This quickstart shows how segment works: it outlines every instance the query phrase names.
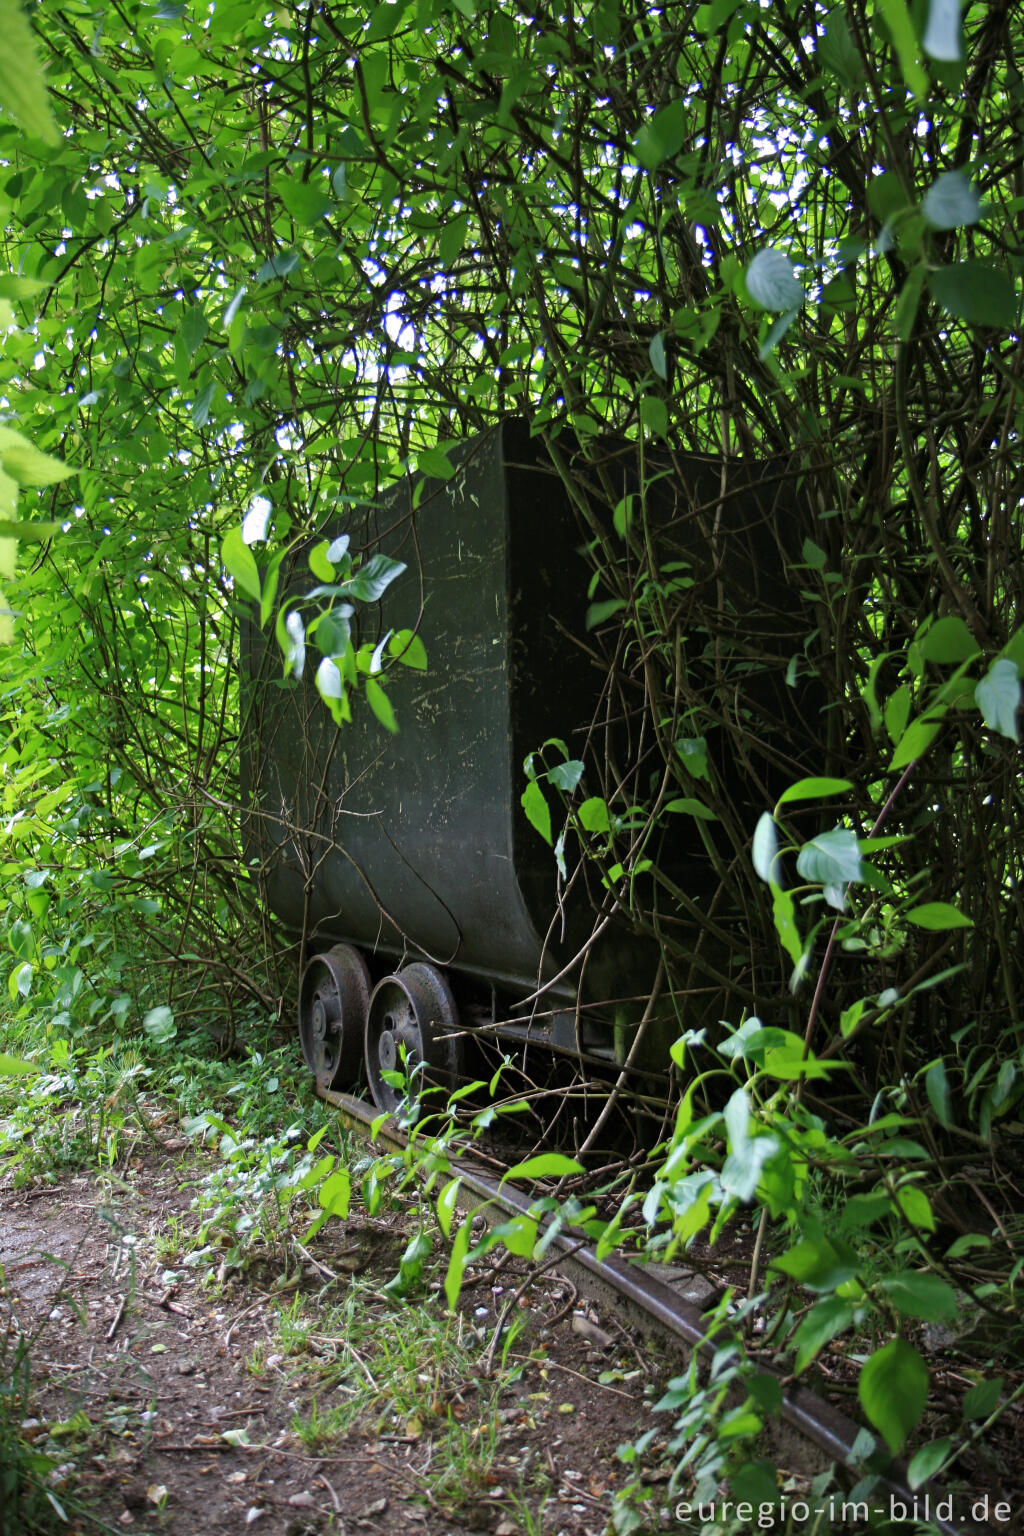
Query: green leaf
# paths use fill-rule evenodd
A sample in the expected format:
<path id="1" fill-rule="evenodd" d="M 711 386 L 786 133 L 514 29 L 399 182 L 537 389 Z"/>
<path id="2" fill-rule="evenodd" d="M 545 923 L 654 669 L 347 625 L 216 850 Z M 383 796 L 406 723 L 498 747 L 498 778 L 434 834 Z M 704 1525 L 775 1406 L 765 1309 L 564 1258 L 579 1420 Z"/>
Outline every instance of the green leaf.
<path id="1" fill-rule="evenodd" d="M 322 178 L 305 182 L 290 176 L 279 176 L 275 181 L 274 187 L 286 209 L 296 224 L 309 227 L 316 225 L 330 211 L 332 200 L 327 181 Z"/>
<path id="2" fill-rule="evenodd" d="M 979 682 L 975 690 L 975 700 L 987 726 L 1016 743 L 1019 739 L 1017 720 L 1017 711 L 1020 700 L 1020 683 L 1017 665 L 1007 657 L 1001 657 L 992 664 L 986 677 Z"/>
<path id="3" fill-rule="evenodd" d="M 626 608 L 627 604 L 624 599 L 610 599 L 597 602 L 590 605 L 587 610 L 585 622 L 585 627 L 588 631 L 597 627 L 606 621 L 610 617 Z"/>
<path id="4" fill-rule="evenodd" d="M 797 871 L 806 880 L 830 887 L 837 887 L 847 883 L 859 881 L 862 877 L 862 864 L 856 833 L 850 829 L 837 827 L 810 840 L 801 848 L 797 860 Z"/>
<path id="5" fill-rule="evenodd" d="M 828 13 L 824 33 L 816 45 L 816 54 L 824 67 L 838 78 L 846 90 L 851 91 L 857 87 L 864 75 L 864 68 L 857 45 L 850 30 L 844 7 L 838 4 Z"/>
<path id="6" fill-rule="evenodd" d="M 193 355 L 206 337 L 209 327 L 202 310 L 197 304 L 187 308 L 178 331 L 189 357 Z"/>
<path id="7" fill-rule="evenodd" d="M 773 881 L 771 887 L 773 906 L 773 923 L 781 944 L 795 966 L 799 965 L 803 957 L 803 945 L 795 919 L 795 906 L 792 896 Z"/>
<path id="8" fill-rule="evenodd" d="M 901 769 L 925 754 L 940 730 L 941 721 L 927 720 L 922 717 L 914 721 L 903 733 L 895 749 L 890 764 L 890 770 Z"/>
<path id="9" fill-rule="evenodd" d="M 802 1321 L 794 1337 L 796 1352 L 794 1360 L 794 1370 L 797 1375 L 801 1374 L 826 1344 L 848 1327 L 853 1320 L 855 1309 L 853 1304 L 839 1297 L 829 1296 L 816 1303 Z"/>
<path id="10" fill-rule="evenodd" d="M 567 793 L 571 793 L 578 785 L 584 773 L 584 765 L 582 761 L 571 759 L 556 765 L 548 771 L 548 779 L 553 785 Z"/>
<path id="11" fill-rule="evenodd" d="M 10 924 L 8 935 L 9 947 L 15 956 L 23 960 L 32 960 L 35 954 L 35 936 L 31 925 L 23 920 L 16 920 Z"/>
<path id="12" fill-rule="evenodd" d="M 444 1287 L 449 1310 L 454 1312 L 461 1289 L 469 1249 L 471 1230 L 471 1217 L 466 1217 L 457 1231 L 447 1269 Z"/>
<path id="13" fill-rule="evenodd" d="M 930 1203 L 923 1189 L 915 1185 L 905 1185 L 894 1192 L 894 1200 L 906 1219 L 910 1224 L 923 1230 L 934 1231 L 935 1222 Z"/>
<path id="14" fill-rule="evenodd" d="M 775 879 L 774 864 L 778 854 L 777 828 L 773 816 L 768 812 L 763 812 L 758 821 L 752 843 L 752 861 L 755 872 L 766 882 L 771 882 Z"/>
<path id="15" fill-rule="evenodd" d="M 804 563 L 816 571 L 821 571 L 826 568 L 828 560 L 827 552 L 808 536 L 804 539 L 802 547 L 802 558 Z"/>
<path id="16" fill-rule="evenodd" d="M 668 437 L 668 413 L 665 401 L 658 396 L 651 394 L 647 394 L 641 397 L 639 404 L 640 421 L 647 433 L 664 439 Z"/>
<path id="17" fill-rule="evenodd" d="M 0 459 L 4 472 L 20 486 L 41 488 L 64 480 L 78 472 L 74 468 L 36 448 L 30 440 L 21 433 L 5 425 L 0 425 Z"/>
<path id="18" fill-rule="evenodd" d="M 886 171 L 872 178 L 867 187 L 867 199 L 869 208 L 879 222 L 885 224 L 911 205 L 907 194 L 899 178 L 891 171 Z"/>
<path id="19" fill-rule="evenodd" d="M 221 559 L 237 590 L 247 597 L 259 602 L 261 594 L 261 584 L 258 566 L 251 549 L 244 543 L 240 526 L 233 526 L 224 537 L 221 546 Z"/>
<path id="20" fill-rule="evenodd" d="M 17 1005 L 19 998 L 27 998 L 31 990 L 34 973 L 34 967 L 28 962 L 14 968 L 8 979 L 8 993 L 13 1004 Z"/>
<path id="21" fill-rule="evenodd" d="M 777 1269 L 811 1289 L 821 1291 L 833 1291 L 840 1285 L 857 1275 L 858 1265 L 856 1254 L 846 1244 L 823 1237 L 805 1239 L 772 1262 L 770 1267 Z"/>
<path id="22" fill-rule="evenodd" d="M 445 1238 L 449 1240 L 454 1213 L 457 1207 L 457 1202 L 461 1181 L 457 1177 L 449 1180 L 440 1193 L 437 1203 L 437 1212 L 438 1220 Z"/>
<path id="23" fill-rule="evenodd" d="M 904 912 L 906 921 L 920 928 L 935 931 L 945 931 L 974 926 L 973 921 L 950 904 L 939 902 L 928 902 Z"/>
<path id="24" fill-rule="evenodd" d="M 888 26 L 907 87 L 918 100 L 924 100 L 928 92 L 928 76 L 920 61 L 917 39 L 912 20 L 905 0 L 877 0 L 877 7 Z"/>
<path id="25" fill-rule="evenodd" d="M 60 533 L 63 525 L 56 522 L 40 522 L 0 521 L 0 539 L 7 539 L 25 542 L 43 542 Z"/>
<path id="26" fill-rule="evenodd" d="M 987 1418 L 997 1406 L 1003 1389 L 1004 1377 L 1000 1375 L 980 1382 L 968 1391 L 963 1401 L 962 1410 L 964 1419 L 971 1421 Z"/>
<path id="27" fill-rule="evenodd" d="M 156 1044 L 163 1045 L 176 1037 L 177 1030 L 172 1009 L 166 1005 L 161 1005 L 148 1010 L 142 1019 L 143 1028 Z"/>
<path id="28" fill-rule="evenodd" d="M 683 146 L 687 135 L 687 119 L 686 110 L 681 100 L 677 100 L 660 109 L 639 131 L 636 141 L 636 152 L 639 163 L 647 170 L 653 170 L 664 161 L 675 156 Z"/>
<path id="29" fill-rule="evenodd" d="M 523 1215 L 501 1224 L 492 1230 L 494 1237 L 500 1240 L 508 1251 L 513 1255 L 528 1259 L 532 1256 L 537 1239 L 538 1227 L 538 1219 Z"/>
<path id="30" fill-rule="evenodd" d="M 3 0 L 3 46 L 0 52 L 0 104 L 25 130 L 52 146 L 57 146 L 61 140 L 51 112 L 44 77 L 38 61 L 35 40 L 26 12 L 18 0 Z"/>
<path id="31" fill-rule="evenodd" d="M 31 1062 L 2 1053 L 0 1053 L 0 1075 L 10 1076 L 33 1075 L 38 1073 L 39 1067 Z"/>
<path id="32" fill-rule="evenodd" d="M 898 1453 L 921 1418 L 927 1401 L 929 1377 L 926 1365 L 916 1350 L 902 1338 L 895 1338 L 869 1358 L 862 1368 L 858 1384 L 858 1396 L 865 1415 L 882 1435 L 893 1454 Z"/>
<path id="33" fill-rule="evenodd" d="M 405 666 L 418 670 L 426 670 L 428 663 L 427 653 L 423 642 L 419 635 L 408 629 L 403 629 L 396 632 L 391 638 L 388 649 L 391 656 Z"/>
<path id="34" fill-rule="evenodd" d="M 970 659 L 979 653 L 979 647 L 963 619 L 955 615 L 948 615 L 934 622 L 918 642 L 922 654 L 927 661 L 939 664 L 956 664 Z"/>
<path id="35" fill-rule="evenodd" d="M 298 265 L 301 259 L 301 254 L 296 248 L 277 252 L 262 264 L 256 275 L 256 281 L 259 286 L 280 277 L 288 276 Z M 229 327 L 238 311 L 238 307 L 246 291 L 243 285 L 235 296 L 225 316 L 225 327 Z"/>
<path id="36" fill-rule="evenodd" d="M 440 446 L 422 450 L 417 457 L 417 468 L 420 473 L 431 478 L 441 480 L 449 480 L 455 473 L 455 467 L 447 453 Z"/>
<path id="37" fill-rule="evenodd" d="M 907 1475 L 909 1487 L 915 1491 L 929 1482 L 941 1471 L 952 1450 L 952 1441 L 950 1437 L 943 1437 L 924 1446 L 916 1453 L 909 1465 Z"/>
<path id="38" fill-rule="evenodd" d="M 899 340 L 905 343 L 909 340 L 913 332 L 915 322 L 928 272 L 924 262 L 919 262 L 909 272 L 900 291 L 895 311 L 895 327 Z"/>
<path id="39" fill-rule="evenodd" d="M 23 300 L 31 298 L 44 291 L 50 286 L 46 281 L 36 278 L 8 273 L 0 273 L 0 298 L 8 300 Z"/>
<path id="40" fill-rule="evenodd" d="M 351 644 L 351 629 L 349 621 L 354 611 L 350 604 L 340 604 L 335 608 L 325 611 L 316 622 L 315 635 L 315 642 L 322 655 L 335 659 L 344 656 Z"/>
<path id="41" fill-rule="evenodd" d="M 467 215 L 447 221 L 441 231 L 439 239 L 439 254 L 442 265 L 447 269 L 451 267 L 460 254 L 468 237 L 470 220 Z M 419 465 L 422 469 L 422 457 Z"/>
<path id="42" fill-rule="evenodd" d="M 509 1168 L 502 1176 L 501 1183 L 509 1179 L 533 1180 L 549 1177 L 559 1178 L 584 1172 L 583 1166 L 574 1159 L 559 1153 L 544 1153 L 527 1159 Z"/>
<path id="43" fill-rule="evenodd" d="M 657 331 L 651 339 L 648 351 L 652 368 L 658 378 L 663 381 L 667 381 L 667 361 L 664 336 L 663 331 Z"/>
<path id="44" fill-rule="evenodd" d="M 790 802 L 822 798 L 836 794 L 843 794 L 853 789 L 853 783 L 847 779 L 824 777 L 815 778 L 811 777 L 798 781 L 785 790 L 778 800 L 777 809 Z"/>
<path id="45" fill-rule="evenodd" d="M 981 218 L 981 203 L 977 193 L 962 172 L 955 170 L 939 175 L 923 197 L 922 210 L 929 224 L 938 229 L 953 229 L 976 224 Z"/>
<path id="46" fill-rule="evenodd" d="M 751 298 L 764 309 L 773 312 L 783 312 L 801 308 L 804 301 L 804 290 L 787 255 L 777 248 L 769 248 L 757 253 L 745 271 L 746 288 Z"/>
<path id="47" fill-rule="evenodd" d="M 944 1062 L 940 1059 L 931 1064 L 925 1075 L 925 1088 L 930 1103 L 941 1125 L 946 1129 L 951 1129 L 953 1125 L 951 1110 L 951 1093 Z"/>
<path id="48" fill-rule="evenodd" d="M 701 802 L 695 799 L 687 797 L 677 797 L 666 803 L 664 810 L 668 813 L 687 814 L 706 821 L 718 821 L 717 815 Z"/>
<path id="49" fill-rule="evenodd" d="M 328 1216 L 333 1216 L 343 1220 L 347 1218 L 351 1196 L 351 1177 L 347 1168 L 339 1167 L 321 1184 L 317 1195 L 318 1203 Z"/>
<path id="50" fill-rule="evenodd" d="M 938 1276 L 930 1272 L 903 1271 L 885 1278 L 881 1283 L 881 1289 L 894 1308 L 902 1314 L 926 1321 L 938 1321 L 955 1316 L 957 1309 L 956 1291 Z"/>
<path id="51" fill-rule="evenodd" d="M 529 821 L 550 846 L 553 842 L 550 810 L 540 786 L 536 780 L 530 780 L 521 798 L 521 803 Z"/>
<path id="52" fill-rule="evenodd" d="M 373 713 L 379 722 L 391 733 L 397 733 L 398 726 L 392 705 L 384 689 L 378 681 L 371 677 L 367 677 L 365 684 L 366 697 Z"/>
<path id="53" fill-rule="evenodd" d="M 360 601 L 367 602 L 378 601 L 390 584 L 400 576 L 406 569 L 405 563 L 397 561 L 386 555 L 378 553 L 372 556 L 344 585 L 346 594 Z"/>
<path id="54" fill-rule="evenodd" d="M 335 579 L 335 570 L 328 557 L 329 541 L 323 540 L 313 545 L 308 554 L 308 563 L 312 574 L 324 583 L 333 583 Z"/>
<path id="55" fill-rule="evenodd" d="M 611 825 L 609 809 L 605 800 L 600 797 L 590 797 L 582 802 L 578 808 L 577 813 L 581 824 L 586 831 L 594 833 L 605 833 L 610 831 Z"/>
<path id="56" fill-rule="evenodd" d="M 928 0 L 928 16 L 921 47 L 930 57 L 943 62 L 958 62 L 962 57 L 962 33 L 961 0 Z"/>
<path id="57" fill-rule="evenodd" d="M 1009 331 L 1017 327 L 1018 301 L 1014 280 L 1005 269 L 974 260 L 936 268 L 929 276 L 928 285 L 933 297 L 947 313 L 970 324 Z"/>

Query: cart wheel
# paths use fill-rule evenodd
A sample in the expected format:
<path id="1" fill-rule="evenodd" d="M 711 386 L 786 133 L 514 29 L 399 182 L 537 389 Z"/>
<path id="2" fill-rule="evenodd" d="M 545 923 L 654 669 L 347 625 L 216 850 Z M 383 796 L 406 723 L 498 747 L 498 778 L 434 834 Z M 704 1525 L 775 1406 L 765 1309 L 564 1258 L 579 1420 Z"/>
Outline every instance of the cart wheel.
<path id="1" fill-rule="evenodd" d="M 410 1096 L 415 1100 L 426 1081 L 452 1090 L 457 1084 L 462 1064 L 462 1043 L 457 1034 L 459 1023 L 454 1001 L 443 972 L 428 963 L 414 962 L 378 983 L 370 999 L 365 1031 L 365 1055 L 366 1075 L 374 1101 L 380 1109 L 394 1114 L 405 1096 L 402 1089 L 384 1079 L 384 1072 L 407 1072 L 410 1076 Z"/>
<path id="2" fill-rule="evenodd" d="M 299 1033 L 304 1057 L 320 1089 L 353 1087 L 359 1075 L 362 1043 L 370 996 L 370 976 L 365 962 L 357 950 L 349 945 L 340 944 L 309 959 L 301 978 L 299 1000 Z"/>

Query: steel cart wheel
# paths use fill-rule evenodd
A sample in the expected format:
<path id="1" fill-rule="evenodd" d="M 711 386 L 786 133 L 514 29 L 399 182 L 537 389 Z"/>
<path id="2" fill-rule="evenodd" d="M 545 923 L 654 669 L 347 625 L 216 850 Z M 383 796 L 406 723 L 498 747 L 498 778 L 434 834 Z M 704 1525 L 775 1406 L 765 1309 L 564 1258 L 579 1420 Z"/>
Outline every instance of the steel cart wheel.
<path id="1" fill-rule="evenodd" d="M 370 976 L 365 961 L 353 946 L 340 944 L 309 959 L 301 978 L 299 1000 L 299 1033 L 304 1057 L 320 1088 L 344 1088 L 354 1085 L 359 1075 L 363 1038 L 370 998 Z"/>
<path id="2" fill-rule="evenodd" d="M 409 1072 L 411 1097 L 415 1099 L 426 1082 L 453 1090 L 458 1081 L 462 1057 L 457 1010 L 443 972 L 428 963 L 413 962 L 397 973 L 382 980 L 371 994 L 365 1029 L 365 1061 L 367 1078 L 374 1101 L 380 1109 L 394 1114 L 404 1097 L 403 1090 L 384 1079 L 383 1072 Z M 441 1105 L 441 1095 L 437 1095 L 438 1109 Z"/>

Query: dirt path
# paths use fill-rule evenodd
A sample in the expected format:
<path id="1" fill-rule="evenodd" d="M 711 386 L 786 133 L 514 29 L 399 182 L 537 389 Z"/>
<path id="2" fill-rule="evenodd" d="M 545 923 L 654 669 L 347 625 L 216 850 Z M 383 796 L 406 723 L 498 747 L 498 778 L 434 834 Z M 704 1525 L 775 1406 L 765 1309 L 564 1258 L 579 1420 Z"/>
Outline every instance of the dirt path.
<path id="1" fill-rule="evenodd" d="M 33 1407 L 28 1432 L 54 1461 L 53 1494 L 68 1505 L 71 1533 L 94 1528 L 73 1510 L 82 1504 L 116 1529 L 187 1536 L 255 1529 L 259 1536 L 298 1536 L 329 1531 L 435 1536 L 479 1531 L 594 1536 L 605 1529 L 614 1492 L 627 1475 L 614 1450 L 650 1426 L 652 1366 L 621 1328 L 579 1303 L 570 1284 L 550 1274 L 513 1309 L 520 1326 L 498 1379 L 480 1377 L 480 1359 L 519 1277 L 487 1270 L 474 1277 L 457 1324 L 446 1320 L 437 1294 L 402 1302 L 384 1292 L 408 1238 L 408 1212 L 329 1223 L 309 1250 L 311 1262 L 276 1293 L 281 1267 L 272 1256 L 211 1288 L 186 1260 L 199 1217 L 191 1207 L 197 1173 L 169 1157 L 142 1158 L 104 1178 L 71 1174 L 57 1184 L 18 1191 L 0 1186 L 0 1330 L 32 1337 Z"/>

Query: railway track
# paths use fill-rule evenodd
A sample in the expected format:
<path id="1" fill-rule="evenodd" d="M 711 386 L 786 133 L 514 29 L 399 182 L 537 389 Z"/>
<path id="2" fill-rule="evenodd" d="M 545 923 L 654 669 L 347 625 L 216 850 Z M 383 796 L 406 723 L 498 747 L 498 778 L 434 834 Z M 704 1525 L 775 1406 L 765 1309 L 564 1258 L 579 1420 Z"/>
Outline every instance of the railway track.
<path id="1" fill-rule="evenodd" d="M 599 1260 L 591 1246 L 567 1230 L 555 1235 L 548 1252 L 561 1251 L 561 1269 L 586 1296 L 637 1327 L 641 1332 L 689 1355 L 712 1348 L 700 1307 L 682 1293 L 684 1287 L 662 1278 L 651 1266 L 632 1265 L 614 1255 Z M 862 1471 L 862 1456 L 854 1449 L 864 1430 L 846 1414 L 807 1387 L 783 1385 L 781 1423 L 806 1446 L 855 1473 Z M 467 1196 L 480 1203 L 472 1208 L 486 1220 L 497 1222 L 526 1213 L 532 1204 L 530 1197 L 488 1176 L 463 1155 L 448 1153 L 452 1174 L 460 1179 L 460 1205 L 467 1206 Z M 946 1536 L 972 1536 L 993 1531 L 991 1526 L 939 1517 L 933 1511 L 950 1496 L 937 1486 L 911 1491 L 902 1464 L 896 1463 L 880 1477 L 871 1501 L 893 1508 L 893 1500 L 910 1512 L 928 1510 L 934 1528 Z M 320 1097 L 337 1110 L 345 1126 L 368 1140 L 373 1125 L 380 1120 L 380 1110 L 348 1094 L 320 1088 Z M 378 1128 L 378 1136 L 397 1148 L 406 1147 L 406 1137 L 391 1119 Z M 783 1381 L 783 1374 L 767 1361 L 762 1368 Z"/>

